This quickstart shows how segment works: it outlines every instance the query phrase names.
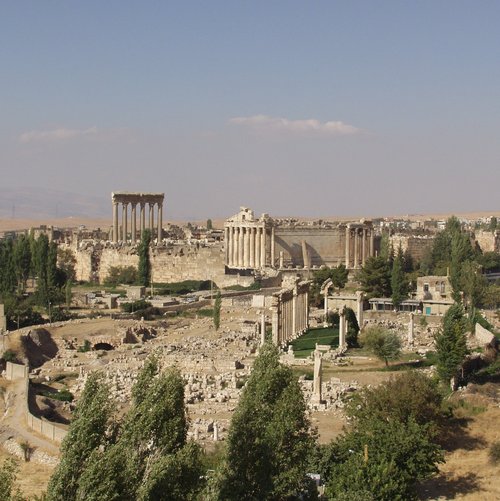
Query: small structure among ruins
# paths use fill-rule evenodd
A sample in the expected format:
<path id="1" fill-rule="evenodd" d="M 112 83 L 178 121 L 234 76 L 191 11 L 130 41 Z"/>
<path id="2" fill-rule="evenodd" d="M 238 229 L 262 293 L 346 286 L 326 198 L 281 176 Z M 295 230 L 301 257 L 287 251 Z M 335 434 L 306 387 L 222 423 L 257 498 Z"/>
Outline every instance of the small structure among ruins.
<path id="1" fill-rule="evenodd" d="M 140 209 L 139 220 L 139 239 L 143 235 L 146 228 L 149 228 L 153 238 L 155 231 L 155 217 L 154 213 L 155 205 L 157 208 L 156 227 L 157 243 L 160 244 L 162 239 L 162 213 L 163 209 L 164 193 L 113 192 L 111 195 L 113 207 L 112 241 L 116 243 L 120 241 L 126 243 L 128 242 L 135 243 L 138 236 L 136 214 L 137 205 Z M 119 224 L 119 206 L 122 205 L 122 225 Z M 129 205 L 130 207 L 130 233 L 128 226 Z M 148 215 L 148 223 L 146 226 L 146 204 Z"/>

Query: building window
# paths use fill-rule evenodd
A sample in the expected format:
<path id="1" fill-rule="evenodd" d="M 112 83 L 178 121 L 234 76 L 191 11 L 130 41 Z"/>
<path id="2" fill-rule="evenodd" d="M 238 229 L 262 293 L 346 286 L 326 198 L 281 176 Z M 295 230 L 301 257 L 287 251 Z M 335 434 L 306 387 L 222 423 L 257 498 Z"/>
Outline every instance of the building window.
<path id="1" fill-rule="evenodd" d="M 429 285 L 428 283 L 424 283 L 424 284 L 423 288 L 424 292 L 429 292 Z"/>

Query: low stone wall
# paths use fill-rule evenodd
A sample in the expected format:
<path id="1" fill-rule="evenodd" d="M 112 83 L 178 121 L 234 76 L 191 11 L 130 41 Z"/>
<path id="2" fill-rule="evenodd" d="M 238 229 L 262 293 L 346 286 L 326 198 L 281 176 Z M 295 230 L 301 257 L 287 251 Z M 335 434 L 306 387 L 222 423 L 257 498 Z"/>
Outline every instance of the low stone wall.
<path id="1" fill-rule="evenodd" d="M 7 362 L 5 376 L 7 380 L 24 379 L 26 384 L 24 399 L 25 397 L 26 420 L 28 428 L 39 433 L 45 437 L 56 442 L 60 443 L 67 434 L 67 430 L 63 426 L 35 416 L 30 412 L 28 403 L 29 397 L 29 371 L 28 367 L 22 364 L 16 364 L 11 362 Z"/>
<path id="2" fill-rule="evenodd" d="M 29 372 L 28 367 L 22 364 L 18 364 L 10 362 L 7 362 L 6 365 L 5 378 L 10 381 L 17 379 L 27 379 Z"/>

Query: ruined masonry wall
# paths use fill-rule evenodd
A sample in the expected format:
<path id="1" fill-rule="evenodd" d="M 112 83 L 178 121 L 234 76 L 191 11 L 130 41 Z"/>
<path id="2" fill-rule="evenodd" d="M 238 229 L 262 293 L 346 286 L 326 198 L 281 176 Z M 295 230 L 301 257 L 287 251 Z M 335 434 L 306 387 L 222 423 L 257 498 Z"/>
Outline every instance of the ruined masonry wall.
<path id="1" fill-rule="evenodd" d="M 100 284 L 107 278 L 110 267 L 123 266 L 121 267 L 130 266 L 137 268 L 139 260 L 139 258 L 135 251 L 132 254 L 132 248 L 117 249 L 113 248 L 107 248 L 102 250 L 100 257 L 98 268 L 98 279 Z"/>
<path id="2" fill-rule="evenodd" d="M 222 245 L 196 248 L 195 246 L 184 245 L 165 248 L 152 248 L 151 255 L 152 274 L 154 282 L 170 283 L 186 280 L 213 280 L 220 286 L 225 286 L 238 284 L 247 285 L 254 281 L 252 277 L 240 277 L 236 275 L 225 275 L 224 254 L 224 249 Z M 90 281 L 94 277 L 93 269 L 97 272 L 96 277 L 101 284 L 108 275 L 109 267 L 114 266 L 132 266 L 137 267 L 139 259 L 134 246 L 119 248 L 110 247 L 100 249 L 96 247 L 92 248 L 79 249 L 71 248 L 76 258 L 76 280 Z"/>
<path id="3" fill-rule="evenodd" d="M 434 242 L 434 237 L 426 236 L 417 236 L 396 234 L 391 236 L 390 237 L 390 243 L 391 244 L 396 253 L 400 246 L 401 246 L 403 252 L 408 251 L 414 261 L 421 261 L 424 256 L 426 251 Z"/>
<path id="4" fill-rule="evenodd" d="M 496 232 L 486 231 L 479 231 L 475 233 L 475 238 L 479 246 L 483 252 L 500 252 L 500 231 L 497 230 Z"/>

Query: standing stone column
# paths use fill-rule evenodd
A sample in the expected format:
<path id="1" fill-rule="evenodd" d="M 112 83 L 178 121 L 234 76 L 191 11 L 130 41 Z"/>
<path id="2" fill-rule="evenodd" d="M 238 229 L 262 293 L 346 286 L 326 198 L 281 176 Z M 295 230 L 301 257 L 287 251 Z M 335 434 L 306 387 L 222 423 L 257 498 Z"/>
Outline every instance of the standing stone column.
<path id="1" fill-rule="evenodd" d="M 344 307 L 340 310 L 339 315 L 339 347 L 340 349 L 344 349 L 346 341 L 346 316 L 345 307 Z"/>
<path id="2" fill-rule="evenodd" d="M 362 329 L 364 320 L 363 317 L 364 296 L 364 292 L 360 291 L 356 291 L 357 301 L 357 312 L 356 314 L 359 328 Z"/>
<path id="3" fill-rule="evenodd" d="M 323 326 L 324 328 L 328 327 L 328 289 L 327 287 L 324 293 L 324 321 Z"/>
<path id="4" fill-rule="evenodd" d="M 261 248 L 261 258 L 262 266 L 263 268 L 267 266 L 267 251 L 266 246 L 267 242 L 266 241 L 266 230 L 265 225 L 262 229 Z"/>
<path id="5" fill-rule="evenodd" d="M 233 259 L 232 264 L 233 268 L 237 266 L 238 266 L 238 234 L 237 229 L 233 226 L 231 229 L 232 236 L 231 240 L 233 243 Z"/>
<path id="6" fill-rule="evenodd" d="M 229 229 L 230 228 L 226 227 L 224 229 L 224 237 L 225 257 L 225 263 L 228 267 L 230 264 L 229 255 Z"/>
<path id="7" fill-rule="evenodd" d="M 255 257 L 255 237 L 256 229 L 255 227 L 251 227 L 250 229 L 249 227 L 250 233 L 250 239 L 249 246 L 250 246 L 249 253 L 250 251 L 249 258 L 249 263 L 251 268 L 256 268 Z"/>
<path id="8" fill-rule="evenodd" d="M 322 367 L 322 356 L 321 351 L 315 350 L 314 355 L 314 370 L 313 389 L 313 393 L 311 401 L 314 404 L 320 404 L 322 400 L 322 373 L 321 375 Z"/>
<path id="9" fill-rule="evenodd" d="M 245 226 L 244 231 L 244 267 L 249 269 L 250 263 L 250 228 Z"/>
<path id="10" fill-rule="evenodd" d="M 149 227 L 151 235 L 151 239 L 153 238 L 154 218 L 154 203 L 149 202 Z"/>
<path id="11" fill-rule="evenodd" d="M 308 330 L 309 312 L 309 293 L 307 289 L 304 294 L 304 306 L 305 304 L 304 311 L 304 326 L 305 324 L 304 330 Z"/>
<path id="12" fill-rule="evenodd" d="M 128 205 L 125 201 L 122 204 L 122 240 L 125 244 L 127 241 L 127 234 L 128 226 L 127 217 L 128 209 Z"/>
<path id="13" fill-rule="evenodd" d="M 158 213 L 157 232 L 157 245 L 161 245 L 162 239 L 162 204 L 158 204 Z"/>
<path id="14" fill-rule="evenodd" d="M 137 205 L 134 201 L 131 205 L 131 242 L 134 243 L 136 242 L 136 205 Z"/>
<path id="15" fill-rule="evenodd" d="M 242 227 L 238 227 L 238 267 L 243 267 L 244 257 L 243 255 L 244 251 L 244 238 L 243 229 Z"/>
<path id="16" fill-rule="evenodd" d="M 271 309 L 272 336 L 273 343 L 279 347 L 279 343 L 280 315 L 280 311 L 279 313 L 280 308 L 279 297 L 273 297 Z"/>
<path id="17" fill-rule="evenodd" d="M 293 291 L 292 304 L 292 329 L 291 327 L 292 332 L 291 335 L 294 339 L 297 335 L 297 291 L 295 290 Z"/>
<path id="18" fill-rule="evenodd" d="M 260 269 L 262 265 L 261 266 L 260 245 L 260 228 L 256 226 L 255 231 L 254 251 L 255 255 L 255 268 Z"/>
<path id="19" fill-rule="evenodd" d="M 408 343 L 411 347 L 414 343 L 414 313 L 412 312 L 410 312 L 410 319 L 408 327 Z"/>
<path id="20" fill-rule="evenodd" d="M 362 266 L 364 267 L 366 261 L 366 257 L 367 251 L 366 253 L 367 247 L 367 232 L 366 228 L 363 228 L 362 233 Z"/>
<path id="21" fill-rule="evenodd" d="M 113 242 L 117 243 L 119 239 L 118 230 L 118 204 L 117 202 L 113 202 Z"/>
<path id="22" fill-rule="evenodd" d="M 271 267 L 274 268 L 275 266 L 275 229 L 273 225 L 271 228 Z"/>
<path id="23" fill-rule="evenodd" d="M 146 203 L 142 202 L 140 204 L 140 235 L 142 240 L 142 236 L 143 238 L 145 227 L 145 204 Z"/>
<path id="24" fill-rule="evenodd" d="M 370 257 L 374 257 L 375 254 L 374 249 L 374 231 L 373 226 L 370 230 Z"/>
<path id="25" fill-rule="evenodd" d="M 346 237 L 345 252 L 345 265 L 348 270 L 350 267 L 350 228 L 348 224 L 346 227 L 346 234 L 345 239 Z"/>
<path id="26" fill-rule="evenodd" d="M 355 269 L 358 268 L 358 256 L 359 250 L 358 237 L 359 237 L 357 228 L 355 228 L 354 231 L 354 267 Z"/>

